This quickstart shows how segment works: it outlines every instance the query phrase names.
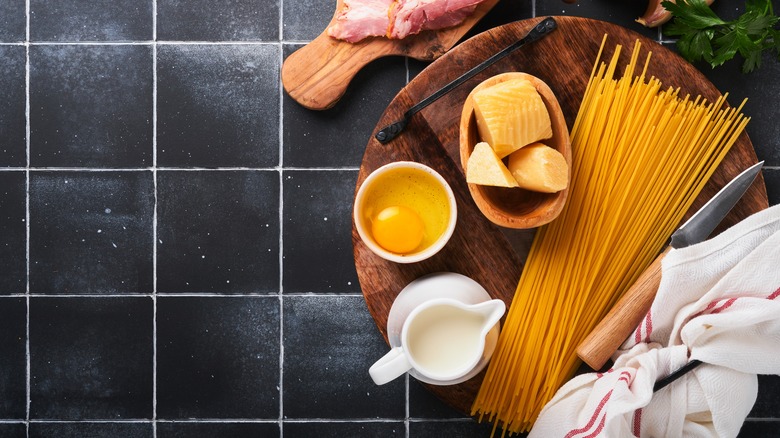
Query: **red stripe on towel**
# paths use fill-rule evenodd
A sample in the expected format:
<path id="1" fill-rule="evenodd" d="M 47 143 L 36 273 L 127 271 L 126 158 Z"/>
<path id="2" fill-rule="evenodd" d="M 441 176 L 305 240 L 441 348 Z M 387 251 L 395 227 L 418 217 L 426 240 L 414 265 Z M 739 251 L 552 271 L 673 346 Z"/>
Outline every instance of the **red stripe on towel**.
<path id="1" fill-rule="evenodd" d="M 601 417 L 601 420 L 597 428 L 590 434 L 582 438 L 592 438 L 596 436 L 603 430 L 605 425 L 606 413 Z"/>
<path id="2" fill-rule="evenodd" d="M 719 307 L 714 309 L 709 313 L 713 314 L 716 314 L 732 306 L 737 299 L 736 297 L 728 299 L 724 304 L 723 304 Z"/>
<path id="3" fill-rule="evenodd" d="M 635 411 L 633 419 L 633 435 L 636 437 L 640 437 L 641 427 L 642 408 L 640 408 Z"/>
<path id="4" fill-rule="evenodd" d="M 610 390 L 601 400 L 588 422 L 584 427 L 570 430 L 565 436 L 565 438 L 572 438 L 577 435 L 585 433 L 591 429 L 600 415 L 605 406 L 614 391 Z M 603 430 L 605 423 L 606 412 L 605 413 L 596 429 L 589 435 L 582 438 L 590 438 L 595 436 Z M 618 380 L 626 383 L 630 385 L 631 373 L 627 371 L 622 371 Z"/>
<path id="5" fill-rule="evenodd" d="M 570 430 L 565 436 L 565 438 L 571 438 L 586 431 L 590 430 L 595 423 L 601 411 L 604 407 L 608 401 L 612 393 L 611 389 L 601 400 L 586 426 L 582 427 L 582 428 Z"/>
<path id="6" fill-rule="evenodd" d="M 645 341 L 649 342 L 653 329 L 652 320 L 652 313 L 651 309 L 646 316 L 645 327 L 646 332 Z"/>

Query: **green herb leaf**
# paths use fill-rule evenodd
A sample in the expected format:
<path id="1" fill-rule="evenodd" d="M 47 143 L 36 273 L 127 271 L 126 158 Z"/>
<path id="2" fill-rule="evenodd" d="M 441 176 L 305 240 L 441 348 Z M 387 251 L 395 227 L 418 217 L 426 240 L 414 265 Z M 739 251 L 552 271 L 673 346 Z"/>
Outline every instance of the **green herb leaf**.
<path id="1" fill-rule="evenodd" d="M 760 50 L 749 52 L 748 56 L 745 56 L 745 60 L 742 67 L 742 73 L 749 73 L 760 67 L 761 63 L 762 53 Z"/>
<path id="2" fill-rule="evenodd" d="M 711 41 L 715 33 L 711 31 L 701 31 L 694 34 L 691 39 L 690 47 L 690 51 L 698 53 L 706 62 L 711 62 L 714 54 Z"/>
<path id="3" fill-rule="evenodd" d="M 744 13 L 735 20 L 725 21 L 718 17 L 703 0 L 677 0 L 677 2 L 663 1 L 662 6 L 668 10 L 674 18 L 664 29 L 665 33 L 671 36 L 678 36 L 677 46 L 682 56 L 692 62 L 703 60 L 707 62 L 714 68 L 732 59 L 739 53 L 745 59 L 742 68 L 744 72 L 750 72 L 761 66 L 762 52 L 769 50 L 775 51 L 780 59 L 780 30 L 774 28 L 780 22 L 780 18 L 773 13 L 771 0 L 746 0 Z"/>

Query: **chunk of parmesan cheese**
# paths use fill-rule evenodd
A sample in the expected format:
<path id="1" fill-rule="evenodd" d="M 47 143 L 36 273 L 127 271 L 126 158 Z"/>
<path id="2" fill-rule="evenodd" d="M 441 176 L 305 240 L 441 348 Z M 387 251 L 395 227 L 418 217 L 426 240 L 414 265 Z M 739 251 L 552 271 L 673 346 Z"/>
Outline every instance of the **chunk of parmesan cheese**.
<path id="1" fill-rule="evenodd" d="M 541 143 L 534 143 L 517 150 L 508 156 L 508 169 L 520 187 L 538 192 L 553 193 L 563 190 L 568 186 L 569 177 L 568 172 L 568 165 L 562 154 L 556 150 Z"/>
<path id="2" fill-rule="evenodd" d="M 467 162 L 466 179 L 468 183 L 504 187 L 518 187 L 517 182 L 499 157 L 495 153 L 493 149 L 486 142 L 481 142 L 476 144 L 474 149 Z"/>
<path id="3" fill-rule="evenodd" d="M 473 100 L 478 130 L 481 140 L 486 142 L 492 147 L 499 158 L 503 158 L 513 152 L 529 144 L 552 136 L 551 119 L 541 97 L 531 82 L 524 78 L 517 78 L 494 85 L 478 91 L 473 96 Z"/>

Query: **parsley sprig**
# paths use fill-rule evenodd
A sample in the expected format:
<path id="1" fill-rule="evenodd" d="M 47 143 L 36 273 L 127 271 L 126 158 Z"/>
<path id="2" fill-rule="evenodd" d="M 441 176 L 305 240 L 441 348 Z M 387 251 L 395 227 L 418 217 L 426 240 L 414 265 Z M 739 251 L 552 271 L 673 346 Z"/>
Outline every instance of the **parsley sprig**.
<path id="1" fill-rule="evenodd" d="M 744 13 L 733 21 L 725 21 L 718 17 L 703 0 L 677 0 L 677 2 L 663 1 L 662 6 L 670 12 L 674 18 L 664 29 L 664 33 L 673 36 L 679 36 L 677 46 L 680 54 L 690 62 L 704 60 L 714 68 L 733 58 L 738 52 L 744 60 L 741 71 L 748 73 L 761 66 L 762 52 L 771 51 L 780 59 L 780 30 L 775 28 L 780 18 L 774 15 L 771 0 L 747 0 Z"/>

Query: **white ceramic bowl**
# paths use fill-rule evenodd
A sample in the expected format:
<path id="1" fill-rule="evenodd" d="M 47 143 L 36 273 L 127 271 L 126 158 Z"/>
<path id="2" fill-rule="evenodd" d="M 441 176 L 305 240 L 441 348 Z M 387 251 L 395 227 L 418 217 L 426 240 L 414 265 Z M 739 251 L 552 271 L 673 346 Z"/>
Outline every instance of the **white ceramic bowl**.
<path id="1" fill-rule="evenodd" d="M 373 171 L 364 181 L 359 188 L 356 195 L 353 210 L 353 216 L 356 228 L 361 239 L 373 253 L 387 260 L 399 263 L 412 263 L 424 260 L 432 256 L 441 250 L 449 240 L 454 231 L 457 220 L 457 207 L 455 198 L 451 188 L 444 178 L 437 172 L 431 168 L 418 162 L 406 161 L 399 161 L 387 164 Z M 362 213 L 365 209 L 366 196 L 372 186 L 380 176 L 387 172 L 399 168 L 408 168 L 427 173 L 432 176 L 440 185 L 444 189 L 449 206 L 449 219 L 445 229 L 433 243 L 419 251 L 407 254 L 399 254 L 388 251 L 379 245 L 373 237 L 371 231 L 371 226 Z"/>

